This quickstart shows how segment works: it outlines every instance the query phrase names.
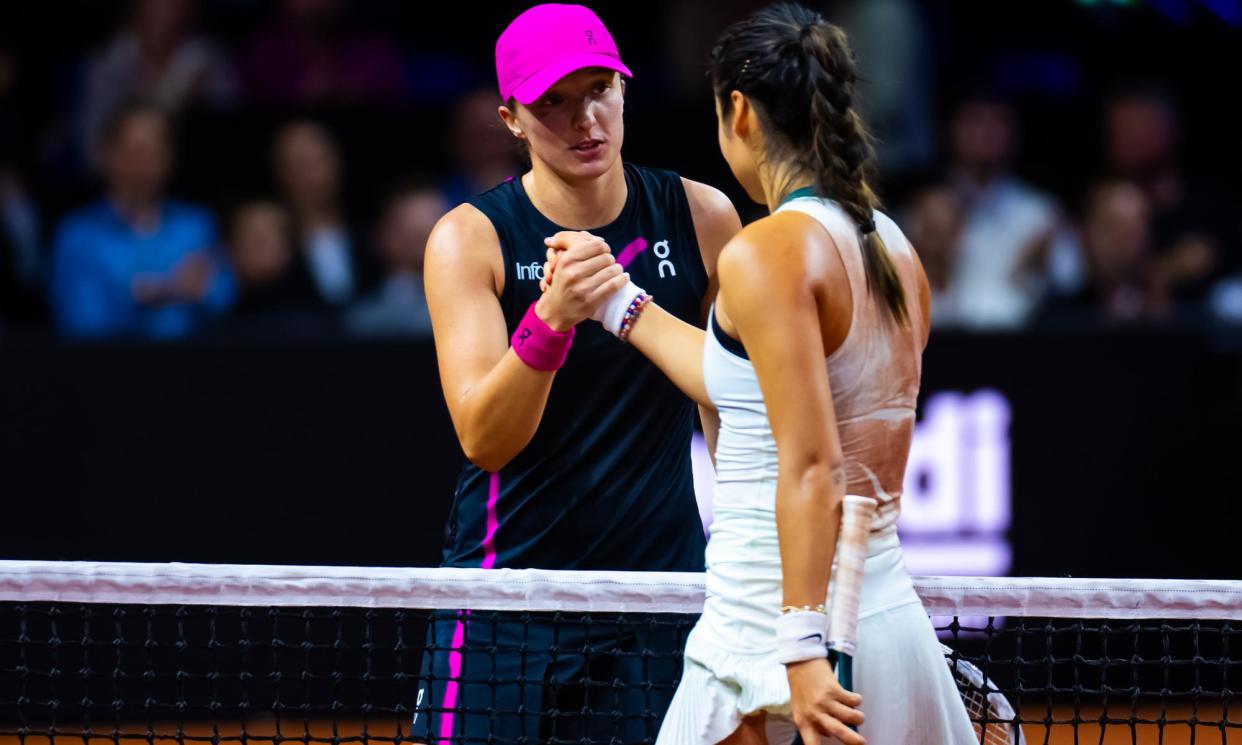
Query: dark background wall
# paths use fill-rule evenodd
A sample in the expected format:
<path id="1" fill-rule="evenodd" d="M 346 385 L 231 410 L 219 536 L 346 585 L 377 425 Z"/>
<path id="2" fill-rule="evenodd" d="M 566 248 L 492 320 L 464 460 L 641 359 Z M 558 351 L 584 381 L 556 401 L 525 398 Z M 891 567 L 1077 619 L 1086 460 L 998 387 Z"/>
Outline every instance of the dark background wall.
<path id="1" fill-rule="evenodd" d="M 442 399 L 430 344 L 311 343 L 193 343 L 159 346 L 68 346 L 31 343 L 0 347 L 0 553 L 4 558 L 384 565 L 435 565 L 461 456 Z M 1242 356 L 1198 335 L 1135 331 L 1129 334 L 936 336 L 926 356 L 924 394 L 997 388 L 1011 404 L 1014 575 L 1235 578 L 1242 567 L 1237 545 L 1236 430 L 1242 414 Z"/>

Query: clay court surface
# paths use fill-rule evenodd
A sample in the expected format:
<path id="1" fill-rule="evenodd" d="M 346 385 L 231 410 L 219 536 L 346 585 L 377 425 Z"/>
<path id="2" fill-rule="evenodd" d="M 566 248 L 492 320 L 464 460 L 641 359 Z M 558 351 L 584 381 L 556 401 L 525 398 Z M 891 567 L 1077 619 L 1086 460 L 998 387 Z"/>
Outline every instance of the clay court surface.
<path id="1" fill-rule="evenodd" d="M 1207 745 L 1242 744 L 1242 705 L 1242 701 L 1230 707 L 1229 720 L 1235 725 L 1223 732 L 1219 726 L 1198 725 L 1193 732 L 1187 724 L 1168 724 L 1163 729 L 1163 736 L 1158 725 L 1138 725 L 1132 730 L 1128 724 L 1108 724 L 1102 730 L 1098 723 L 1082 723 L 1076 729 L 1068 724 L 1053 725 L 1049 728 L 1042 725 L 1026 725 L 1025 732 L 1027 745 Z M 397 722 L 389 720 L 372 720 L 364 724 L 361 720 L 340 721 L 334 729 L 332 721 L 301 721 L 288 718 L 281 723 L 278 736 L 274 720 L 257 718 L 246 724 L 246 742 L 262 745 L 277 742 L 332 742 L 335 737 L 344 741 L 373 745 L 392 744 L 397 738 Z M 77 725 L 69 725 L 54 741 L 43 734 L 24 737 L 24 745 L 103 745 L 110 742 L 136 744 L 149 741 L 146 724 L 127 724 L 120 728 L 124 735 L 114 738 L 111 723 L 100 722 L 95 736 L 83 738 Z M 217 736 L 223 742 L 241 743 L 242 729 L 237 722 L 220 723 L 216 729 L 210 723 L 188 722 L 181 727 L 187 742 L 212 742 Z M 154 742 L 175 742 L 178 725 L 174 722 L 156 722 Z M 1193 714 L 1191 706 L 1169 706 L 1165 717 L 1170 720 L 1189 720 Z M 1199 719 L 1218 721 L 1222 719 L 1222 707 L 1201 705 L 1198 712 Z M 1060 706 L 1053 709 L 1053 718 L 1059 720 L 1073 719 L 1073 707 Z M 1159 707 L 1139 708 L 1140 718 L 1158 719 L 1160 715 Z M 1130 717 L 1130 707 L 1110 707 L 1110 718 Z M 1099 718 L 1100 710 L 1084 708 L 1079 715 L 1085 719 Z M 0 737 L 0 745 L 23 745 L 17 736 Z M 1043 718 L 1043 709 L 1023 711 L 1023 718 Z M 364 729 L 370 736 L 361 740 Z"/>

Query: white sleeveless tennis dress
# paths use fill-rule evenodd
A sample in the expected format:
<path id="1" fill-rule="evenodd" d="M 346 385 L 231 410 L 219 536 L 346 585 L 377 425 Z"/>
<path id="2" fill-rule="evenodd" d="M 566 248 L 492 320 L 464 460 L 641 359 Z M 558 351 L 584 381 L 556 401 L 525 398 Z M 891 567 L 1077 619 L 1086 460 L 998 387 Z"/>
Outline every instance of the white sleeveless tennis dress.
<path id="1" fill-rule="evenodd" d="M 875 498 L 880 502 L 873 525 L 860 604 L 859 643 L 853 678 L 867 719 L 859 732 L 873 745 L 966 745 L 977 742 L 937 640 L 905 568 L 895 526 L 914 422 L 926 320 L 917 301 L 917 268 L 907 239 L 891 219 L 876 211 L 874 219 L 905 288 L 911 324 L 903 328 L 885 318 L 881 299 L 869 293 L 856 227 L 835 203 L 811 196 L 786 202 L 778 211 L 797 210 L 812 216 L 828 230 L 840 251 L 853 296 L 853 320 L 843 345 L 825 360 L 847 469 L 847 493 Z M 707 561 L 705 610 L 686 642 L 684 674 L 659 734 L 657 745 L 715 745 L 736 730 L 744 716 L 765 711 L 769 745 L 789 743 L 794 737 L 785 667 L 777 661 L 775 624 L 782 598 L 775 502 L 778 466 L 777 451 L 759 384 L 749 359 L 725 348 L 710 322 L 703 351 L 706 390 L 721 416 L 716 451 L 717 480 Z"/>

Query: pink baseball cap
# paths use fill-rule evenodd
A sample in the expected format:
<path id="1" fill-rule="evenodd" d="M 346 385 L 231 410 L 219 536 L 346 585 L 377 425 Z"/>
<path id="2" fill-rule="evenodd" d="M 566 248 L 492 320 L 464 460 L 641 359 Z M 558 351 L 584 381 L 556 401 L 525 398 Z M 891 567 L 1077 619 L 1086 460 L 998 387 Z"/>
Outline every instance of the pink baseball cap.
<path id="1" fill-rule="evenodd" d="M 495 55 L 500 94 L 506 102 L 511 96 L 524 105 L 529 105 L 567 74 L 587 67 L 604 67 L 632 78 L 632 73 L 622 62 L 613 38 L 597 15 L 582 5 L 541 4 L 527 10 L 513 20 L 496 41 Z"/>

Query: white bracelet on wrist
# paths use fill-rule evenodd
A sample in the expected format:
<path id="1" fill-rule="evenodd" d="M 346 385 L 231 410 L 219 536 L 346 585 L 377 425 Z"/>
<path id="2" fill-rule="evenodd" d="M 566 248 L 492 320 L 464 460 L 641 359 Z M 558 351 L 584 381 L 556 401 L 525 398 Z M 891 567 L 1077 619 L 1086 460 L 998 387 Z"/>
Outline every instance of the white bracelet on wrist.
<path id="1" fill-rule="evenodd" d="M 828 657 L 827 646 L 828 618 L 826 614 L 814 611 L 797 611 L 779 615 L 776 621 L 778 662 L 789 664 Z"/>
<path id="2" fill-rule="evenodd" d="M 622 327 L 626 312 L 632 302 L 641 294 L 646 294 L 644 290 L 631 280 L 623 287 L 617 291 L 597 309 L 592 318 L 600 323 L 607 330 L 614 335 L 619 335 Z"/>

